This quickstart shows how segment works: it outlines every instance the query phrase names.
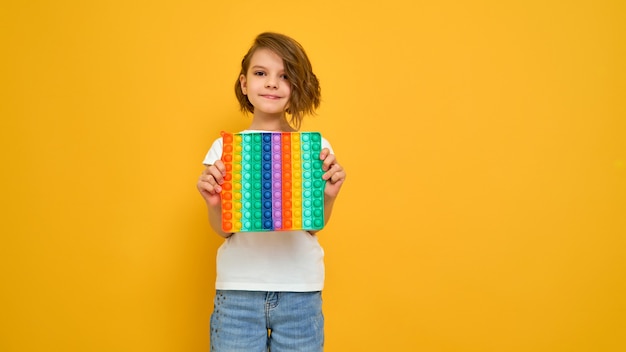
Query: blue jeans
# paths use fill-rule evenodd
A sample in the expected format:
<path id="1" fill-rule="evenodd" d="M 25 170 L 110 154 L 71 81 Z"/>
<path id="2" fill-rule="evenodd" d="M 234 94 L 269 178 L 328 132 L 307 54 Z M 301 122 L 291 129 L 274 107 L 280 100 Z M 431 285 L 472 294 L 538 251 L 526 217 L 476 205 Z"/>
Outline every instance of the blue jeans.
<path id="1" fill-rule="evenodd" d="M 211 316 L 211 351 L 218 352 L 292 352 L 296 351 L 307 352 L 318 352 L 323 351 L 324 338 L 324 319 L 322 311 L 322 303 L 321 292 L 270 292 L 217 290 L 214 302 L 214 310 Z"/>

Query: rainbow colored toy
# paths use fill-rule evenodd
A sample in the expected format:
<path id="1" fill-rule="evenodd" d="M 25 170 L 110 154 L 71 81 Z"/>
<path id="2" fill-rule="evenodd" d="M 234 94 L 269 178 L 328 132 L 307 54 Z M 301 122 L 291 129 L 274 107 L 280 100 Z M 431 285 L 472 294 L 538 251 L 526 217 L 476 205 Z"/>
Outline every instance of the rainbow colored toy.
<path id="1" fill-rule="evenodd" d="M 323 178 L 322 161 L 318 159 L 321 148 L 321 134 L 316 132 L 294 132 L 290 133 L 270 132 L 230 133 L 222 132 L 223 142 L 222 160 L 226 168 L 225 182 L 222 186 L 222 229 L 227 232 L 296 230 L 318 230 L 324 227 L 324 192 L 325 182 Z"/>

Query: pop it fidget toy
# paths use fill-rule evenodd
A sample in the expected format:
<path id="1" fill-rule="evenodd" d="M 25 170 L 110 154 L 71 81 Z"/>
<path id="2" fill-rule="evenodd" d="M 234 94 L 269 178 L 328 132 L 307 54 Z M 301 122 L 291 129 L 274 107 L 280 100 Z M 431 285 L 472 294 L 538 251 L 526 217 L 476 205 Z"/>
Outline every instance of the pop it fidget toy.
<path id="1" fill-rule="evenodd" d="M 318 230 L 324 227 L 324 192 L 325 182 L 322 178 L 322 161 L 318 159 L 321 148 L 321 134 L 316 132 L 293 132 L 289 133 L 271 132 L 230 133 L 222 132 L 223 144 L 222 160 L 226 168 L 225 182 L 222 186 L 222 229 L 227 232 L 294 230 L 298 229 L 311 230 Z"/>

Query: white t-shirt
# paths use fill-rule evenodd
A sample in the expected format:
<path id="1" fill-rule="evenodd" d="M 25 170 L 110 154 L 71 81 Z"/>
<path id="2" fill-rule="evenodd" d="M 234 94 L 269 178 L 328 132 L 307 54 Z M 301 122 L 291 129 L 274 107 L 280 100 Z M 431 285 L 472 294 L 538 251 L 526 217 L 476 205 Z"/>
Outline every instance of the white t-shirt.
<path id="1" fill-rule="evenodd" d="M 238 232 L 226 239 L 217 252 L 217 268 L 216 289 L 223 290 L 307 292 L 322 290 L 324 283 L 324 252 L 318 241 L 317 237 L 304 230 L 292 231 Z M 204 165 L 210 165 L 221 158 L 223 145 L 222 138 L 217 138 L 208 152 L 204 160 Z M 332 149 L 328 141 L 322 138 L 322 148 Z M 269 131 L 246 130 L 241 133 L 260 132 Z"/>

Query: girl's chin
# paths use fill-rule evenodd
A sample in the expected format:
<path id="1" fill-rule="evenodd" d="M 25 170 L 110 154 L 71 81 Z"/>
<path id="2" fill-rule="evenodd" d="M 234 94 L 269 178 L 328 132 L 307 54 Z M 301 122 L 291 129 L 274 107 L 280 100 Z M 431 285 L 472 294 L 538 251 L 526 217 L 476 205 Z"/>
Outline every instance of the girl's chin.
<path id="1" fill-rule="evenodd" d="M 273 108 L 269 109 L 257 108 L 255 106 L 255 111 L 257 111 L 265 115 L 277 115 L 281 116 L 285 114 L 286 110 L 286 109 Z"/>

